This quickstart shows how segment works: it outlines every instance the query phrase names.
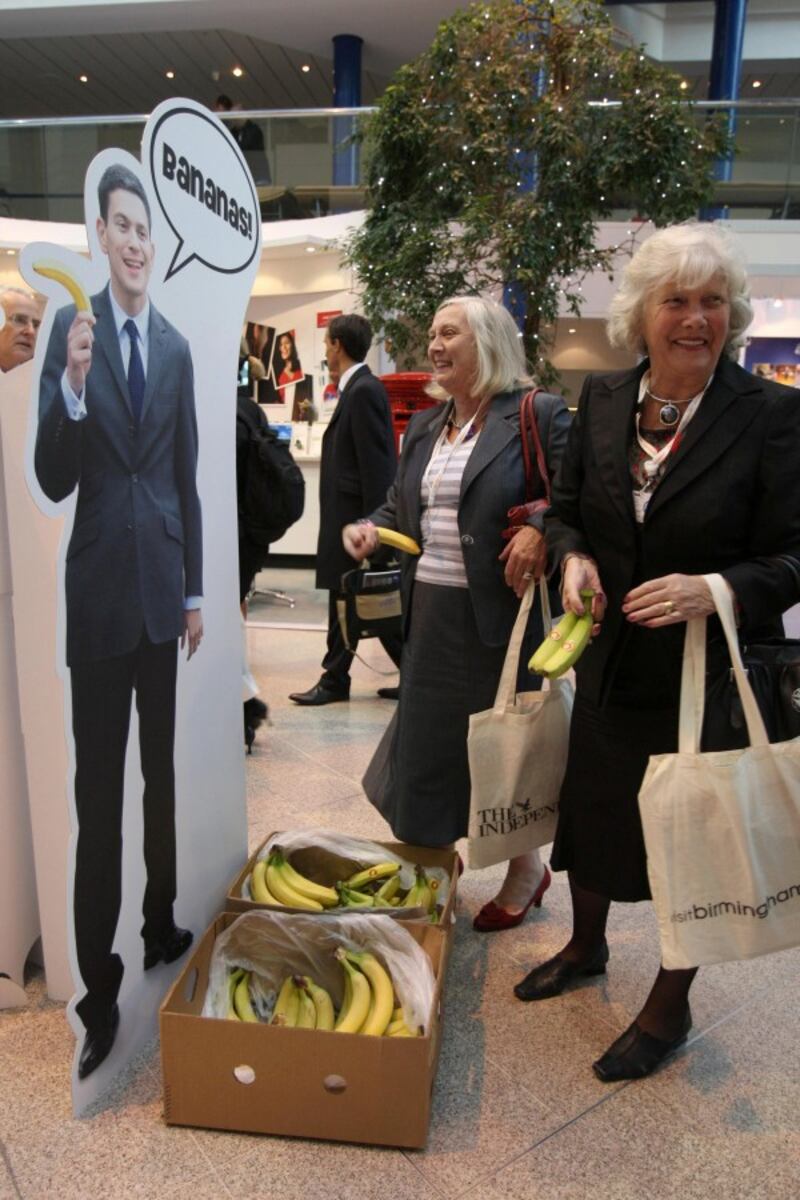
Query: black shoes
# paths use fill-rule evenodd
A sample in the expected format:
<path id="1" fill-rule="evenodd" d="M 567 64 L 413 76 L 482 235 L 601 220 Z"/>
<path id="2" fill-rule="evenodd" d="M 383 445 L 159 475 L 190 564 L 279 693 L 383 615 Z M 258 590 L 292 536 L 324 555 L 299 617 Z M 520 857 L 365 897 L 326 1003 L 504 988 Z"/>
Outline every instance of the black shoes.
<path id="1" fill-rule="evenodd" d="M 514 988 L 515 995 L 522 1001 L 536 1001 L 560 995 L 567 986 L 579 978 L 604 974 L 609 957 L 608 945 L 604 939 L 601 947 L 592 959 L 583 963 L 573 963 L 556 956 L 535 968 L 518 984 Z"/>
<path id="2" fill-rule="evenodd" d="M 101 1019 L 87 1028 L 78 1066 L 78 1078 L 82 1080 L 88 1077 L 107 1057 L 113 1046 L 119 1025 L 120 1013 L 116 1001 Z"/>
<path id="3" fill-rule="evenodd" d="M 672 1039 L 660 1039 L 642 1030 L 636 1021 L 625 1031 L 593 1065 L 593 1069 L 598 1078 L 605 1082 L 643 1078 L 650 1074 L 685 1043 L 692 1026 L 691 1012 L 688 1006 L 680 1035 Z"/>
<path id="4" fill-rule="evenodd" d="M 171 963 L 181 957 L 191 945 L 193 940 L 193 932 L 174 926 L 159 939 L 151 941 L 145 941 L 144 958 L 144 970 L 149 970 L 160 962 L 167 964 Z"/>
<path id="5" fill-rule="evenodd" d="M 319 706 L 331 703 L 349 700 L 349 691 L 329 688 L 319 682 L 306 692 L 289 694 L 289 698 L 297 704 L 303 706 Z"/>
<path id="6" fill-rule="evenodd" d="M 399 686 L 391 687 L 385 687 L 377 688 L 377 695 L 381 698 L 389 700 L 399 700 Z"/>

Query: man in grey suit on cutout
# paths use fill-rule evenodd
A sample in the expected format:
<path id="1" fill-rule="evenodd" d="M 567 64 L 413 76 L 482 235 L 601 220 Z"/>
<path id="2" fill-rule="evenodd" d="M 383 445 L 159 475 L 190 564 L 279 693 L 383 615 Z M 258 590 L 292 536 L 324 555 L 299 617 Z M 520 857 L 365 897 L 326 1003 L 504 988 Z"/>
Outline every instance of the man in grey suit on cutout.
<path id="1" fill-rule="evenodd" d="M 121 904 L 122 813 L 125 760 L 133 692 L 138 710 L 141 771 L 144 779 L 144 855 L 147 877 L 143 906 L 144 970 L 176 960 L 191 946 L 192 932 L 176 927 L 172 913 L 176 894 L 175 797 L 173 761 L 178 640 L 191 658 L 202 640 L 202 526 L 196 479 L 198 444 L 191 353 L 186 339 L 154 308 L 147 295 L 154 254 L 148 198 L 138 177 L 124 165 L 107 167 L 99 183 L 98 241 L 109 262 L 110 284 L 93 298 L 91 314 L 67 305 L 56 314 L 41 374 L 35 472 L 44 493 L 56 503 L 77 489 L 75 519 L 66 558 L 67 664 L 70 668 L 75 752 L 75 801 L 78 825 L 74 883 L 74 922 L 77 959 L 86 992 L 75 1008 L 87 1029 L 77 1069 L 81 1080 L 95 1070 L 111 1051 L 120 1020 L 117 1000 L 124 966 L 113 945 Z"/>

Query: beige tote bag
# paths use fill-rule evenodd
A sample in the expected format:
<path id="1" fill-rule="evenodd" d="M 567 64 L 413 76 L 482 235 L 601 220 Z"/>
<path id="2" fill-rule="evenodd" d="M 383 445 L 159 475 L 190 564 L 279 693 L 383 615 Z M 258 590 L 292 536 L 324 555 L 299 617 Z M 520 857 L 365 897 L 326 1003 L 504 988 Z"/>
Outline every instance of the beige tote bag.
<path id="1" fill-rule="evenodd" d="M 557 821 L 559 793 L 565 769 L 573 695 L 572 685 L 565 679 L 550 680 L 545 689 L 515 694 L 520 652 L 537 583 L 531 581 L 523 598 L 511 636 L 493 708 L 469 717 L 468 753 L 471 782 L 468 852 L 470 868 L 488 867 L 553 841 Z M 545 635 L 552 625 L 546 581 L 539 581 Z"/>
<path id="2" fill-rule="evenodd" d="M 699 749 L 705 697 L 706 619 L 687 621 L 681 694 L 678 754 L 652 756 L 639 793 L 651 889 L 659 925 L 663 966 L 673 969 L 750 958 L 800 944 L 800 738 L 770 745 L 756 701 L 742 665 L 729 590 L 721 575 L 706 575 L 729 647 L 735 678 L 746 720 L 750 745 L 744 749 L 701 753 Z"/>

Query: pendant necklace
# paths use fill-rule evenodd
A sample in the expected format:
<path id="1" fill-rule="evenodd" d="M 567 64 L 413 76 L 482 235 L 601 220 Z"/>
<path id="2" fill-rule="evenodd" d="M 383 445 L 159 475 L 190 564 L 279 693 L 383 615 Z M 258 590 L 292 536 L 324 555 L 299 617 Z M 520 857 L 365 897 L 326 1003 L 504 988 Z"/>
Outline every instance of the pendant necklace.
<path id="1" fill-rule="evenodd" d="M 681 416 L 681 412 L 677 402 L 666 400 L 656 395 L 648 388 L 647 393 L 651 399 L 661 406 L 658 415 L 658 420 L 660 425 L 667 428 L 671 428 L 678 424 Z M 680 401 L 681 405 L 687 401 Z"/>

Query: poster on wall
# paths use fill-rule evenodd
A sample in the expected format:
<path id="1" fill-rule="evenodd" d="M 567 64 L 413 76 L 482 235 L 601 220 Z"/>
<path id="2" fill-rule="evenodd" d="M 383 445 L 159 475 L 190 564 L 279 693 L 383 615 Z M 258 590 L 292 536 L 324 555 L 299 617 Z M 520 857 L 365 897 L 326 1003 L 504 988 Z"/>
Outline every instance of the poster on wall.
<path id="1" fill-rule="evenodd" d="M 317 356 L 325 382 L 323 388 L 320 409 L 320 416 L 322 420 L 328 421 L 336 407 L 338 399 L 338 378 L 332 378 L 328 368 L 324 336 L 330 321 L 334 318 L 342 315 L 343 309 L 318 311 L 316 315 L 317 345 Z"/>
<path id="2" fill-rule="evenodd" d="M 70 768 L 59 784 L 70 810 L 68 945 L 75 992 L 67 1012 L 76 1036 L 73 1103 L 79 1113 L 103 1090 L 155 1029 L 158 1004 L 224 896 L 225 885 L 247 852 L 241 731 L 241 655 L 237 587 L 234 431 L 242 320 L 260 258 L 260 213 L 255 188 L 243 154 L 221 122 L 194 101 L 171 100 L 155 109 L 145 128 L 141 162 L 123 150 L 105 149 L 89 164 L 84 187 L 90 261 L 42 243 L 25 247 L 20 264 L 25 279 L 48 295 L 31 407 L 28 484 L 43 513 L 67 517 L 58 562 L 57 667 L 62 686 Z M 31 803 L 51 803 L 54 792 Z"/>
<path id="3" fill-rule="evenodd" d="M 781 337 L 759 336 L 750 338 L 745 348 L 743 366 L 757 376 L 792 387 L 800 387 L 800 341 L 799 336 Z"/>

